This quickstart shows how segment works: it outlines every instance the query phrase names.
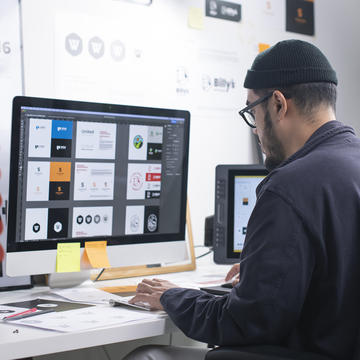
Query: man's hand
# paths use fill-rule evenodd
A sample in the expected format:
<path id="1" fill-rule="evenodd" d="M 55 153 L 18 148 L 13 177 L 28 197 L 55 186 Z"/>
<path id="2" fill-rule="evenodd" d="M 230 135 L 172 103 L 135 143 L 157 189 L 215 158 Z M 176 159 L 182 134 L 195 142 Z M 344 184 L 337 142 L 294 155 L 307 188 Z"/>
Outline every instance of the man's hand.
<path id="1" fill-rule="evenodd" d="M 160 298 L 163 293 L 167 290 L 171 288 L 178 288 L 180 287 L 166 280 L 165 280 L 155 278 L 151 280 L 149 279 L 145 279 L 140 283 L 139 283 L 137 287 L 136 294 L 128 303 L 134 304 L 139 302 L 146 303 L 150 305 L 151 310 L 164 310 L 160 302 Z"/>
<path id="2" fill-rule="evenodd" d="M 230 270 L 227 274 L 225 278 L 225 281 L 229 281 L 230 280 L 235 276 L 234 280 L 232 281 L 232 285 L 234 286 L 239 282 L 240 278 L 240 273 L 239 275 L 240 269 L 240 264 L 238 263 L 239 264 L 234 264 Z"/>

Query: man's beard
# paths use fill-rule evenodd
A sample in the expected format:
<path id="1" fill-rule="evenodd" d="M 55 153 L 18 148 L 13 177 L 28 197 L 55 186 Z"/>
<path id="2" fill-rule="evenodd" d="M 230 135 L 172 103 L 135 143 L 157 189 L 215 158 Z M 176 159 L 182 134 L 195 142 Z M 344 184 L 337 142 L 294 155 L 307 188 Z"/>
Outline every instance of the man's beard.
<path id="1" fill-rule="evenodd" d="M 286 158 L 285 152 L 283 147 L 277 136 L 274 132 L 273 126 L 270 114 L 267 109 L 264 119 L 264 132 L 263 137 L 266 142 L 263 146 L 265 145 L 268 153 L 265 160 L 265 167 L 270 171 L 271 171 L 278 167 Z"/>

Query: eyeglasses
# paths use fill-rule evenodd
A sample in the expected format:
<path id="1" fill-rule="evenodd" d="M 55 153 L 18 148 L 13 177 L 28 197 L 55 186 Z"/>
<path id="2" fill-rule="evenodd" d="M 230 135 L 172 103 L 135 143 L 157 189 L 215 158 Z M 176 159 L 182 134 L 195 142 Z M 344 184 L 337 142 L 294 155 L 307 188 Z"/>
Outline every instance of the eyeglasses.
<path id="1" fill-rule="evenodd" d="M 250 104 L 241 110 L 240 109 L 239 114 L 244 120 L 251 128 L 256 128 L 255 117 L 251 109 L 252 109 L 259 104 L 265 101 L 273 95 L 273 91 L 260 98 L 254 102 Z"/>

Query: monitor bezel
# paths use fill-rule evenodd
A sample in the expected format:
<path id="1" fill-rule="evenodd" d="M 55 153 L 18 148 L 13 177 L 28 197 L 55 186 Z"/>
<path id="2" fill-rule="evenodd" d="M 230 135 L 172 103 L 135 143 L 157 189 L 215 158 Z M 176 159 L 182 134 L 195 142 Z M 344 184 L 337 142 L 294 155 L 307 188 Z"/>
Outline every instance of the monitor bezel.
<path id="1" fill-rule="evenodd" d="M 269 173 L 263 165 L 218 165 L 216 168 L 216 178 L 215 182 L 216 186 L 215 201 L 214 232 L 214 261 L 219 264 L 231 264 L 239 262 L 241 252 L 234 252 L 234 192 L 235 176 L 265 176 Z"/>
<path id="2" fill-rule="evenodd" d="M 9 179 L 9 193 L 7 253 L 46 250 L 56 249 L 58 243 L 75 242 L 80 242 L 82 248 L 86 242 L 106 240 L 108 245 L 124 245 L 178 241 L 184 241 L 185 237 L 186 213 L 186 202 L 188 171 L 190 118 L 189 111 L 184 110 L 160 108 L 115 104 L 111 104 L 58 99 L 18 96 L 13 99 L 10 164 Z M 178 233 L 166 234 L 147 234 L 112 236 L 81 237 L 52 240 L 44 240 L 17 242 L 14 240 L 16 231 L 16 217 L 18 194 L 18 171 L 19 157 L 20 127 L 21 107 L 56 108 L 67 110 L 73 110 L 90 111 L 106 113 L 116 113 L 142 115 L 184 119 L 184 139 L 182 171 L 182 191 L 180 217 L 180 225 Z"/>

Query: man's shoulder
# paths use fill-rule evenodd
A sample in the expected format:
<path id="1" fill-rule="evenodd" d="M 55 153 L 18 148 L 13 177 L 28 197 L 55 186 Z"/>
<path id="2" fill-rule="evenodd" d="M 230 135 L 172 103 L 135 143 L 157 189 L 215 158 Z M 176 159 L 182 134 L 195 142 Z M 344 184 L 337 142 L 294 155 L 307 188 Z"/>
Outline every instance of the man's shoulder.
<path id="1" fill-rule="evenodd" d="M 359 178 L 360 174 L 360 163 L 356 154 L 360 151 L 360 144 L 357 144 L 356 149 L 343 149 L 327 147 L 321 147 L 313 151 L 302 157 L 288 163 L 276 169 L 272 172 L 264 189 L 272 190 L 276 192 L 280 191 L 293 192 L 298 192 L 299 190 L 304 193 L 308 190 L 313 191 L 326 184 L 339 184 L 338 179 L 344 179 L 345 173 L 350 180 L 353 176 Z"/>
<path id="2" fill-rule="evenodd" d="M 293 187 L 299 184 L 303 184 L 305 180 L 311 181 L 315 181 L 318 176 L 321 176 L 321 169 L 325 167 L 324 159 L 320 156 L 313 153 L 305 157 L 298 159 L 276 169 L 271 173 L 267 186 L 269 188 L 277 187 L 281 186 L 286 187 Z"/>

